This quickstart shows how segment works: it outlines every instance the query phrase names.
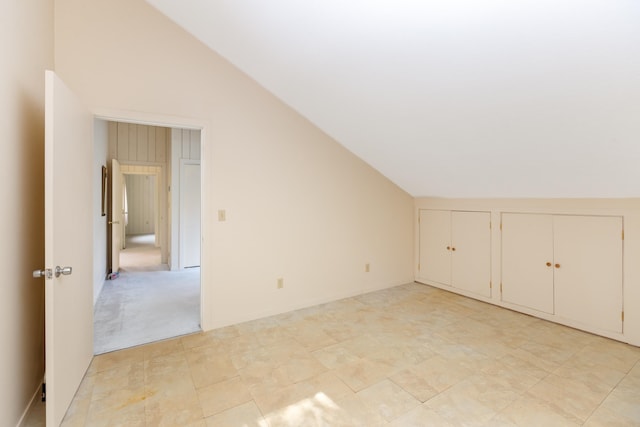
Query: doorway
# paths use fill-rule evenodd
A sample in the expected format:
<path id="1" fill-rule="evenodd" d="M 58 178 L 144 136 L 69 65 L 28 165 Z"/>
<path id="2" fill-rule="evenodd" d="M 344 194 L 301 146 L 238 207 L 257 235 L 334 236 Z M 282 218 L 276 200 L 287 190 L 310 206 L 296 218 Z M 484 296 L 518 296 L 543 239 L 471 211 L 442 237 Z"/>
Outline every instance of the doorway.
<path id="1" fill-rule="evenodd" d="M 191 210 L 197 205 L 197 240 L 200 240 L 199 212 L 200 202 L 200 171 L 190 170 L 189 180 L 182 180 L 182 163 L 199 163 L 200 149 L 200 132 L 196 130 L 174 129 L 130 123 L 108 122 L 108 162 L 115 160 L 118 166 L 121 179 L 111 179 L 121 186 L 110 192 L 112 201 L 119 199 L 119 203 L 107 203 L 108 206 L 122 206 L 109 214 L 109 223 L 121 223 L 118 251 L 107 250 L 113 259 L 107 261 L 108 275 L 94 306 L 94 353 L 98 354 L 200 331 L 200 291 L 199 244 L 197 251 L 198 263 L 187 268 L 179 263 L 179 253 L 173 254 L 171 248 L 175 243 L 182 249 L 185 236 L 176 220 L 185 209 Z M 188 201 L 183 200 L 182 194 L 190 195 Z M 112 237 L 105 244 L 116 241 Z"/>
<path id="2" fill-rule="evenodd" d="M 163 262 L 159 225 L 159 213 L 160 209 L 157 184 L 158 178 L 162 173 L 161 168 L 151 168 L 145 167 L 143 172 L 136 172 L 136 168 L 131 168 L 126 165 L 121 165 L 121 172 L 123 176 L 122 185 L 122 216 L 121 239 L 123 243 L 119 253 L 119 272 L 126 272 L 162 270 L 167 261 Z M 150 169 L 154 171 L 154 175 L 148 173 Z"/>

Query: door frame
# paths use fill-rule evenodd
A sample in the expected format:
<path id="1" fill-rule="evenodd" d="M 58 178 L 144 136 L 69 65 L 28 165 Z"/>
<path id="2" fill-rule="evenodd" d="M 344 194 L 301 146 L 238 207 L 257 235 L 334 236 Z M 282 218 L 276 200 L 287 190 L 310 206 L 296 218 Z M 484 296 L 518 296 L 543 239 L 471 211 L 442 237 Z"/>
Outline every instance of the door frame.
<path id="1" fill-rule="evenodd" d="M 166 168 L 160 164 L 155 165 L 147 164 L 138 164 L 134 162 L 122 161 L 120 163 L 122 176 L 129 175 L 152 176 L 156 179 L 154 199 L 154 222 L 155 246 L 161 248 L 161 263 L 164 264 L 168 263 L 169 243 L 171 231 L 170 232 L 171 224 L 168 220 L 168 214 L 162 210 L 163 207 L 161 201 L 162 197 L 161 192 L 166 192 L 167 178 Z M 160 218 L 161 212 L 164 212 L 164 226 L 165 230 L 160 230 Z M 168 195 L 165 193 L 165 204 L 168 212 Z M 123 234 L 123 239 L 126 238 L 126 228 Z M 145 171 L 135 169 L 148 169 Z"/>
<path id="2" fill-rule="evenodd" d="M 204 189 L 211 173 L 211 167 L 207 155 L 209 150 L 205 142 L 213 126 L 211 119 L 200 119 L 116 109 L 100 108 L 93 107 L 91 111 L 95 119 L 136 124 L 174 128 L 200 130 L 201 134 L 200 154 L 201 174 L 201 218 L 205 218 L 205 212 L 208 212 L 211 201 Z M 204 332 L 213 328 L 213 309 L 212 305 L 213 283 L 211 279 L 212 265 L 208 263 L 201 263 L 200 272 L 200 326 Z M 207 237 L 211 232 L 210 223 L 206 221 L 201 221 L 201 259 L 210 259 L 209 255 L 212 251 Z"/>
<path id="3" fill-rule="evenodd" d="M 106 236 L 107 240 L 107 269 L 110 274 L 118 273 L 119 269 L 119 255 L 124 243 L 122 240 L 124 227 L 124 222 L 122 216 L 122 175 L 120 172 L 120 163 L 114 158 L 109 164 L 109 171 L 110 177 L 107 188 L 109 194 L 107 232 Z M 113 230 L 120 228 L 120 241 L 116 240 L 117 233 Z M 94 301 L 97 301 L 97 297 L 94 294 Z M 120 205 L 115 201 L 120 199 Z M 116 249 L 116 241 L 119 247 Z M 119 180 L 115 178 L 120 175 Z M 115 185 L 117 180 L 119 185 Z"/>

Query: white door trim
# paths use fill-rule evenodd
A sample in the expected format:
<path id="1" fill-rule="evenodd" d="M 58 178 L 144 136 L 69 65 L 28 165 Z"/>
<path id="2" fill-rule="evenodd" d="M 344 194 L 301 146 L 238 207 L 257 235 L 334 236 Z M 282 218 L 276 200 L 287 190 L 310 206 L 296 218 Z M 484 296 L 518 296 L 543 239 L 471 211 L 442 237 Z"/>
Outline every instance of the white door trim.
<path id="1" fill-rule="evenodd" d="M 92 107 L 91 110 L 95 118 L 110 121 L 133 123 L 175 128 L 201 130 L 201 142 L 200 146 L 202 195 L 201 200 L 201 218 L 206 218 L 205 213 L 210 211 L 213 195 L 206 191 L 207 182 L 211 182 L 210 177 L 212 167 L 208 155 L 212 152 L 210 137 L 213 127 L 212 119 L 182 117 L 178 116 L 99 107 Z M 201 314 L 200 325 L 204 332 L 213 328 L 213 310 L 212 299 L 214 284 L 212 278 L 212 270 L 213 266 L 210 261 L 201 265 L 200 273 L 201 277 Z M 208 221 L 201 221 L 201 259 L 212 260 L 209 255 L 212 251 L 208 237 L 211 233 L 213 227 Z"/>

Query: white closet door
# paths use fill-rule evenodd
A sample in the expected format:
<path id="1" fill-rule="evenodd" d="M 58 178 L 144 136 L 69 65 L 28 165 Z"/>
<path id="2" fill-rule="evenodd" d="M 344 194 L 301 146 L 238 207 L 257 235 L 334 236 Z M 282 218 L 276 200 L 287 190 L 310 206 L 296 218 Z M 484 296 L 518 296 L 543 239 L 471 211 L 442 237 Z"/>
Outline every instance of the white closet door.
<path id="1" fill-rule="evenodd" d="M 449 285 L 451 280 L 451 253 L 450 249 L 451 243 L 451 212 L 439 210 L 420 210 L 420 272 L 420 279 L 439 283 Z"/>
<path id="2" fill-rule="evenodd" d="M 556 315 L 576 321 L 590 327 L 613 332 L 622 333 L 622 255 L 623 245 L 622 234 L 623 226 L 621 217 L 566 216 L 554 216 L 554 222 L 555 282 Z"/>
<path id="3" fill-rule="evenodd" d="M 452 261 L 451 270 L 451 283 L 454 287 L 487 297 L 491 297 L 491 245 L 490 212 L 462 212 L 456 211 L 451 213 L 451 257 Z"/>
<path id="4" fill-rule="evenodd" d="M 527 214 L 502 214 L 502 300 L 511 303 L 550 314 L 554 313 L 553 230 L 553 217 L 549 215 Z"/>
<path id="5" fill-rule="evenodd" d="M 181 268 L 200 266 L 201 213 L 201 189 L 200 164 L 192 161 L 182 160 L 180 167 L 181 178 L 180 183 L 180 263 Z"/>

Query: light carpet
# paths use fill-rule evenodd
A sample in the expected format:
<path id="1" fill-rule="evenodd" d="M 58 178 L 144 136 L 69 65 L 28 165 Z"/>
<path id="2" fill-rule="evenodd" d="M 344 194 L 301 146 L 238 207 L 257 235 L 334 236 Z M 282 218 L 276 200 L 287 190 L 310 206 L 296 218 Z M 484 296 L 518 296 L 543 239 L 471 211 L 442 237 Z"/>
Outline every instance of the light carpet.
<path id="1" fill-rule="evenodd" d="M 120 276 L 116 279 L 106 281 L 94 309 L 94 353 L 99 354 L 200 331 L 200 268 L 194 268 L 177 271 L 168 271 L 167 266 L 159 264 L 159 251 L 146 243 L 135 244 L 127 239 L 127 250 L 122 252 Z M 158 255 L 157 262 L 148 261 Z"/>

